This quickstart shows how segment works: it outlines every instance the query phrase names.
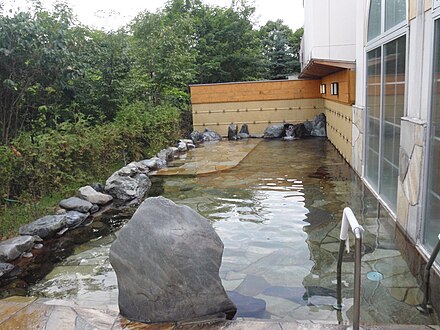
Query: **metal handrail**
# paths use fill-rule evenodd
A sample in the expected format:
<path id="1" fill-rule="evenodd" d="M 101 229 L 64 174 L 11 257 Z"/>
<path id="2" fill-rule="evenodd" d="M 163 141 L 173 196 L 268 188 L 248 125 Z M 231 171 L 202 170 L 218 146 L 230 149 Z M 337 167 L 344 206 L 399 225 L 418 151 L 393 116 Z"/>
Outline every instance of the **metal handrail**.
<path id="1" fill-rule="evenodd" d="M 423 276 L 423 289 L 424 297 L 423 301 L 421 305 L 417 306 L 417 309 L 421 312 L 425 314 L 428 314 L 432 312 L 432 305 L 430 296 L 429 292 L 430 272 L 430 271 L 435 260 L 440 250 L 440 233 L 438 236 L 438 241 L 435 247 L 425 268 Z"/>
<path id="2" fill-rule="evenodd" d="M 347 206 L 343 211 L 342 221 L 340 235 L 340 242 L 337 266 L 337 303 L 333 307 L 337 310 L 342 310 L 343 305 L 342 302 L 342 275 L 341 277 L 342 262 L 344 246 L 348 254 L 350 247 L 348 232 L 350 227 L 355 237 L 355 254 L 354 277 L 354 302 L 353 325 L 353 330 L 358 330 L 359 328 L 360 319 L 361 273 L 361 250 L 363 233 L 364 229 L 359 224 L 351 209 Z"/>

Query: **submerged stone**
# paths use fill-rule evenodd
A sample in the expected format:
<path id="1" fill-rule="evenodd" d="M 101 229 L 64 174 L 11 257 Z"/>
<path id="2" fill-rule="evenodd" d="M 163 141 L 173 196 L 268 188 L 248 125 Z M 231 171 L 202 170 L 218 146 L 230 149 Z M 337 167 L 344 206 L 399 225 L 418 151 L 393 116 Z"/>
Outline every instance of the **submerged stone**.
<path id="1" fill-rule="evenodd" d="M 120 231 L 117 239 L 112 245 L 110 251 L 110 260 L 118 279 L 119 301 L 120 313 L 129 319 L 149 323 L 193 320 L 223 313 L 229 318 L 233 317 L 237 309 L 228 297 L 221 283 L 219 272 L 223 250 L 223 244 L 208 220 L 186 206 L 179 206 L 164 197 L 147 198 L 140 206 L 126 226 Z"/>
<path id="2" fill-rule="evenodd" d="M 261 318 L 264 318 L 266 311 L 266 302 L 262 299 L 246 296 L 234 291 L 230 291 L 228 294 L 232 301 L 236 304 L 238 312 L 237 313 L 237 317 Z"/>

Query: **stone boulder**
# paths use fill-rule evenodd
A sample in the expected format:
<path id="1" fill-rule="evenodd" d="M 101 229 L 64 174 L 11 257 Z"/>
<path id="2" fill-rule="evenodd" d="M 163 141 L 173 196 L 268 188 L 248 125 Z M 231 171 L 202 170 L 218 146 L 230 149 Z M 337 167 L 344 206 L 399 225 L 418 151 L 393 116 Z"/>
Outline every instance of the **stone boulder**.
<path id="1" fill-rule="evenodd" d="M 16 237 L 0 242 L 0 262 L 6 262 L 14 260 L 20 256 L 23 253 L 33 248 L 36 238 L 32 236 L 20 236 Z"/>
<path id="2" fill-rule="evenodd" d="M 126 226 L 120 231 L 117 239 L 112 245 L 110 251 L 110 261 L 117 275 L 119 295 L 119 308 L 121 314 L 131 320 L 149 323 L 154 323 L 195 320 L 223 313 L 230 319 L 235 315 L 236 308 L 227 295 L 220 280 L 219 273 L 223 250 L 223 244 L 208 220 L 186 206 L 179 206 L 164 197 L 147 198 L 140 206 Z"/>
<path id="3" fill-rule="evenodd" d="M 8 274 L 15 269 L 15 266 L 11 264 L 7 263 L 0 262 L 0 277 L 1 277 Z"/>
<path id="4" fill-rule="evenodd" d="M 311 132 L 312 137 L 313 136 L 320 137 L 326 137 L 326 117 L 324 113 L 320 113 L 319 115 L 315 116 L 315 118 L 313 120 L 313 128 Z"/>
<path id="5" fill-rule="evenodd" d="M 203 142 L 203 137 L 202 133 L 199 132 L 195 130 L 196 131 L 194 131 L 190 133 L 190 137 L 194 144 L 204 143 Z"/>
<path id="6" fill-rule="evenodd" d="M 89 217 L 90 213 L 84 213 L 76 211 L 68 211 L 66 214 L 66 224 L 68 228 L 75 228 L 79 226 L 84 223 L 85 220 Z"/>
<path id="7" fill-rule="evenodd" d="M 140 172 L 138 168 L 134 165 L 129 164 L 121 169 L 112 174 L 107 180 L 105 186 L 105 192 L 110 195 L 115 199 L 119 201 L 126 202 L 136 199 L 139 199 L 143 197 L 151 187 L 151 182 L 147 175 Z"/>
<path id="8" fill-rule="evenodd" d="M 34 221 L 21 227 L 20 227 L 19 231 L 20 235 L 30 235 L 32 236 L 36 235 L 41 238 L 45 238 L 53 235 L 67 226 L 67 218 L 65 214 L 63 215 L 48 215 L 44 217 Z"/>
<path id="9" fill-rule="evenodd" d="M 159 152 L 157 155 L 158 158 L 163 160 L 167 163 L 173 161 L 177 150 L 177 148 L 176 148 L 168 147 L 170 148 L 163 149 L 160 151 Z"/>
<path id="10" fill-rule="evenodd" d="M 100 192 L 98 192 L 90 186 L 85 186 L 80 188 L 79 189 L 78 194 L 80 198 L 85 200 L 93 204 L 104 205 L 108 203 L 113 200 L 113 197 L 107 194 L 104 194 Z"/>
<path id="11" fill-rule="evenodd" d="M 152 158 L 140 161 L 136 163 L 137 168 L 140 170 L 145 167 L 146 168 L 148 168 L 148 171 L 153 171 L 164 168 L 167 166 L 166 161 L 157 157 L 154 157 Z"/>
<path id="12" fill-rule="evenodd" d="M 204 131 L 202 134 L 203 143 L 204 142 L 220 141 L 222 140 L 222 136 L 218 133 L 207 128 L 206 127 Z"/>
<path id="13" fill-rule="evenodd" d="M 276 125 L 272 125 L 268 126 L 264 132 L 264 133 L 263 137 L 266 139 L 279 138 L 283 137 L 285 129 L 284 124 L 274 124 Z"/>
<path id="14" fill-rule="evenodd" d="M 237 140 L 239 139 L 238 134 L 238 126 L 235 124 L 230 124 L 228 128 L 228 140 Z"/>
<path id="15" fill-rule="evenodd" d="M 86 200 L 76 197 L 70 197 L 70 198 L 60 201 L 59 206 L 64 209 L 69 210 L 71 210 L 85 213 L 89 211 L 92 207 L 92 203 Z"/>
<path id="16" fill-rule="evenodd" d="M 239 133 L 238 132 L 238 137 L 241 139 L 246 139 L 250 137 L 249 129 L 247 124 L 245 122 L 241 127 Z"/>

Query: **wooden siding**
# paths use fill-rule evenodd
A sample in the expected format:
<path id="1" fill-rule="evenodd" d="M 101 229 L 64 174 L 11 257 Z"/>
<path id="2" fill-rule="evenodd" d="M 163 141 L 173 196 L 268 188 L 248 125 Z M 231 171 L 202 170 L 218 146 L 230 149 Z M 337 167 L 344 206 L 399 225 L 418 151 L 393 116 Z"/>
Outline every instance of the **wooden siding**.
<path id="1" fill-rule="evenodd" d="M 355 101 L 355 72 L 350 70 L 344 70 L 333 74 L 326 76 L 322 78 L 322 84 L 326 84 L 326 94 L 321 95 L 324 99 L 338 102 L 343 103 L 349 105 L 353 105 Z M 338 95 L 331 95 L 330 84 L 336 82 L 339 84 L 339 88 Z"/>
<path id="2" fill-rule="evenodd" d="M 320 80 L 285 80 L 283 81 L 270 81 L 254 82 L 195 85 L 190 86 L 192 104 L 208 104 L 213 103 L 236 102 L 262 101 L 283 100 L 305 99 L 320 98 L 319 89 Z"/>

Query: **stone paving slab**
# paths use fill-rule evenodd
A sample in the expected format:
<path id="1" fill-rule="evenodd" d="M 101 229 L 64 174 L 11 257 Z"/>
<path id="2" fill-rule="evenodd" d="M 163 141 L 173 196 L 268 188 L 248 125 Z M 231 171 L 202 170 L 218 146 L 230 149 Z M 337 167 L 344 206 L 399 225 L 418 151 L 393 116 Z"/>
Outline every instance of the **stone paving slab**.
<path id="1" fill-rule="evenodd" d="M 103 330 L 190 330 L 201 330 L 205 329 L 214 330 L 342 330 L 349 329 L 348 325 L 337 325 L 311 321 L 283 322 L 267 320 L 261 320 L 243 319 L 231 321 L 226 321 L 219 319 L 214 319 L 210 321 L 185 323 L 147 324 L 132 322 L 119 315 L 116 311 L 110 309 L 104 310 L 77 307 L 69 303 L 53 305 L 51 301 L 22 297 L 12 297 L 0 301 L 0 329 L 9 330 L 15 329 L 24 330 L 35 330 L 39 329 L 50 330 L 69 329 L 76 330 L 90 329 Z M 361 329 L 368 330 L 440 330 L 439 326 L 401 325 L 386 325 L 384 326 L 366 326 Z"/>
<path id="2" fill-rule="evenodd" d="M 155 175 L 161 176 L 178 175 L 194 175 L 209 174 L 230 169 L 238 165 L 262 140 L 260 139 L 247 139 L 249 140 L 235 141 L 229 141 L 209 142 L 202 144 L 198 148 L 188 151 L 184 160 L 177 160 L 170 163 L 168 167 L 157 171 Z"/>

